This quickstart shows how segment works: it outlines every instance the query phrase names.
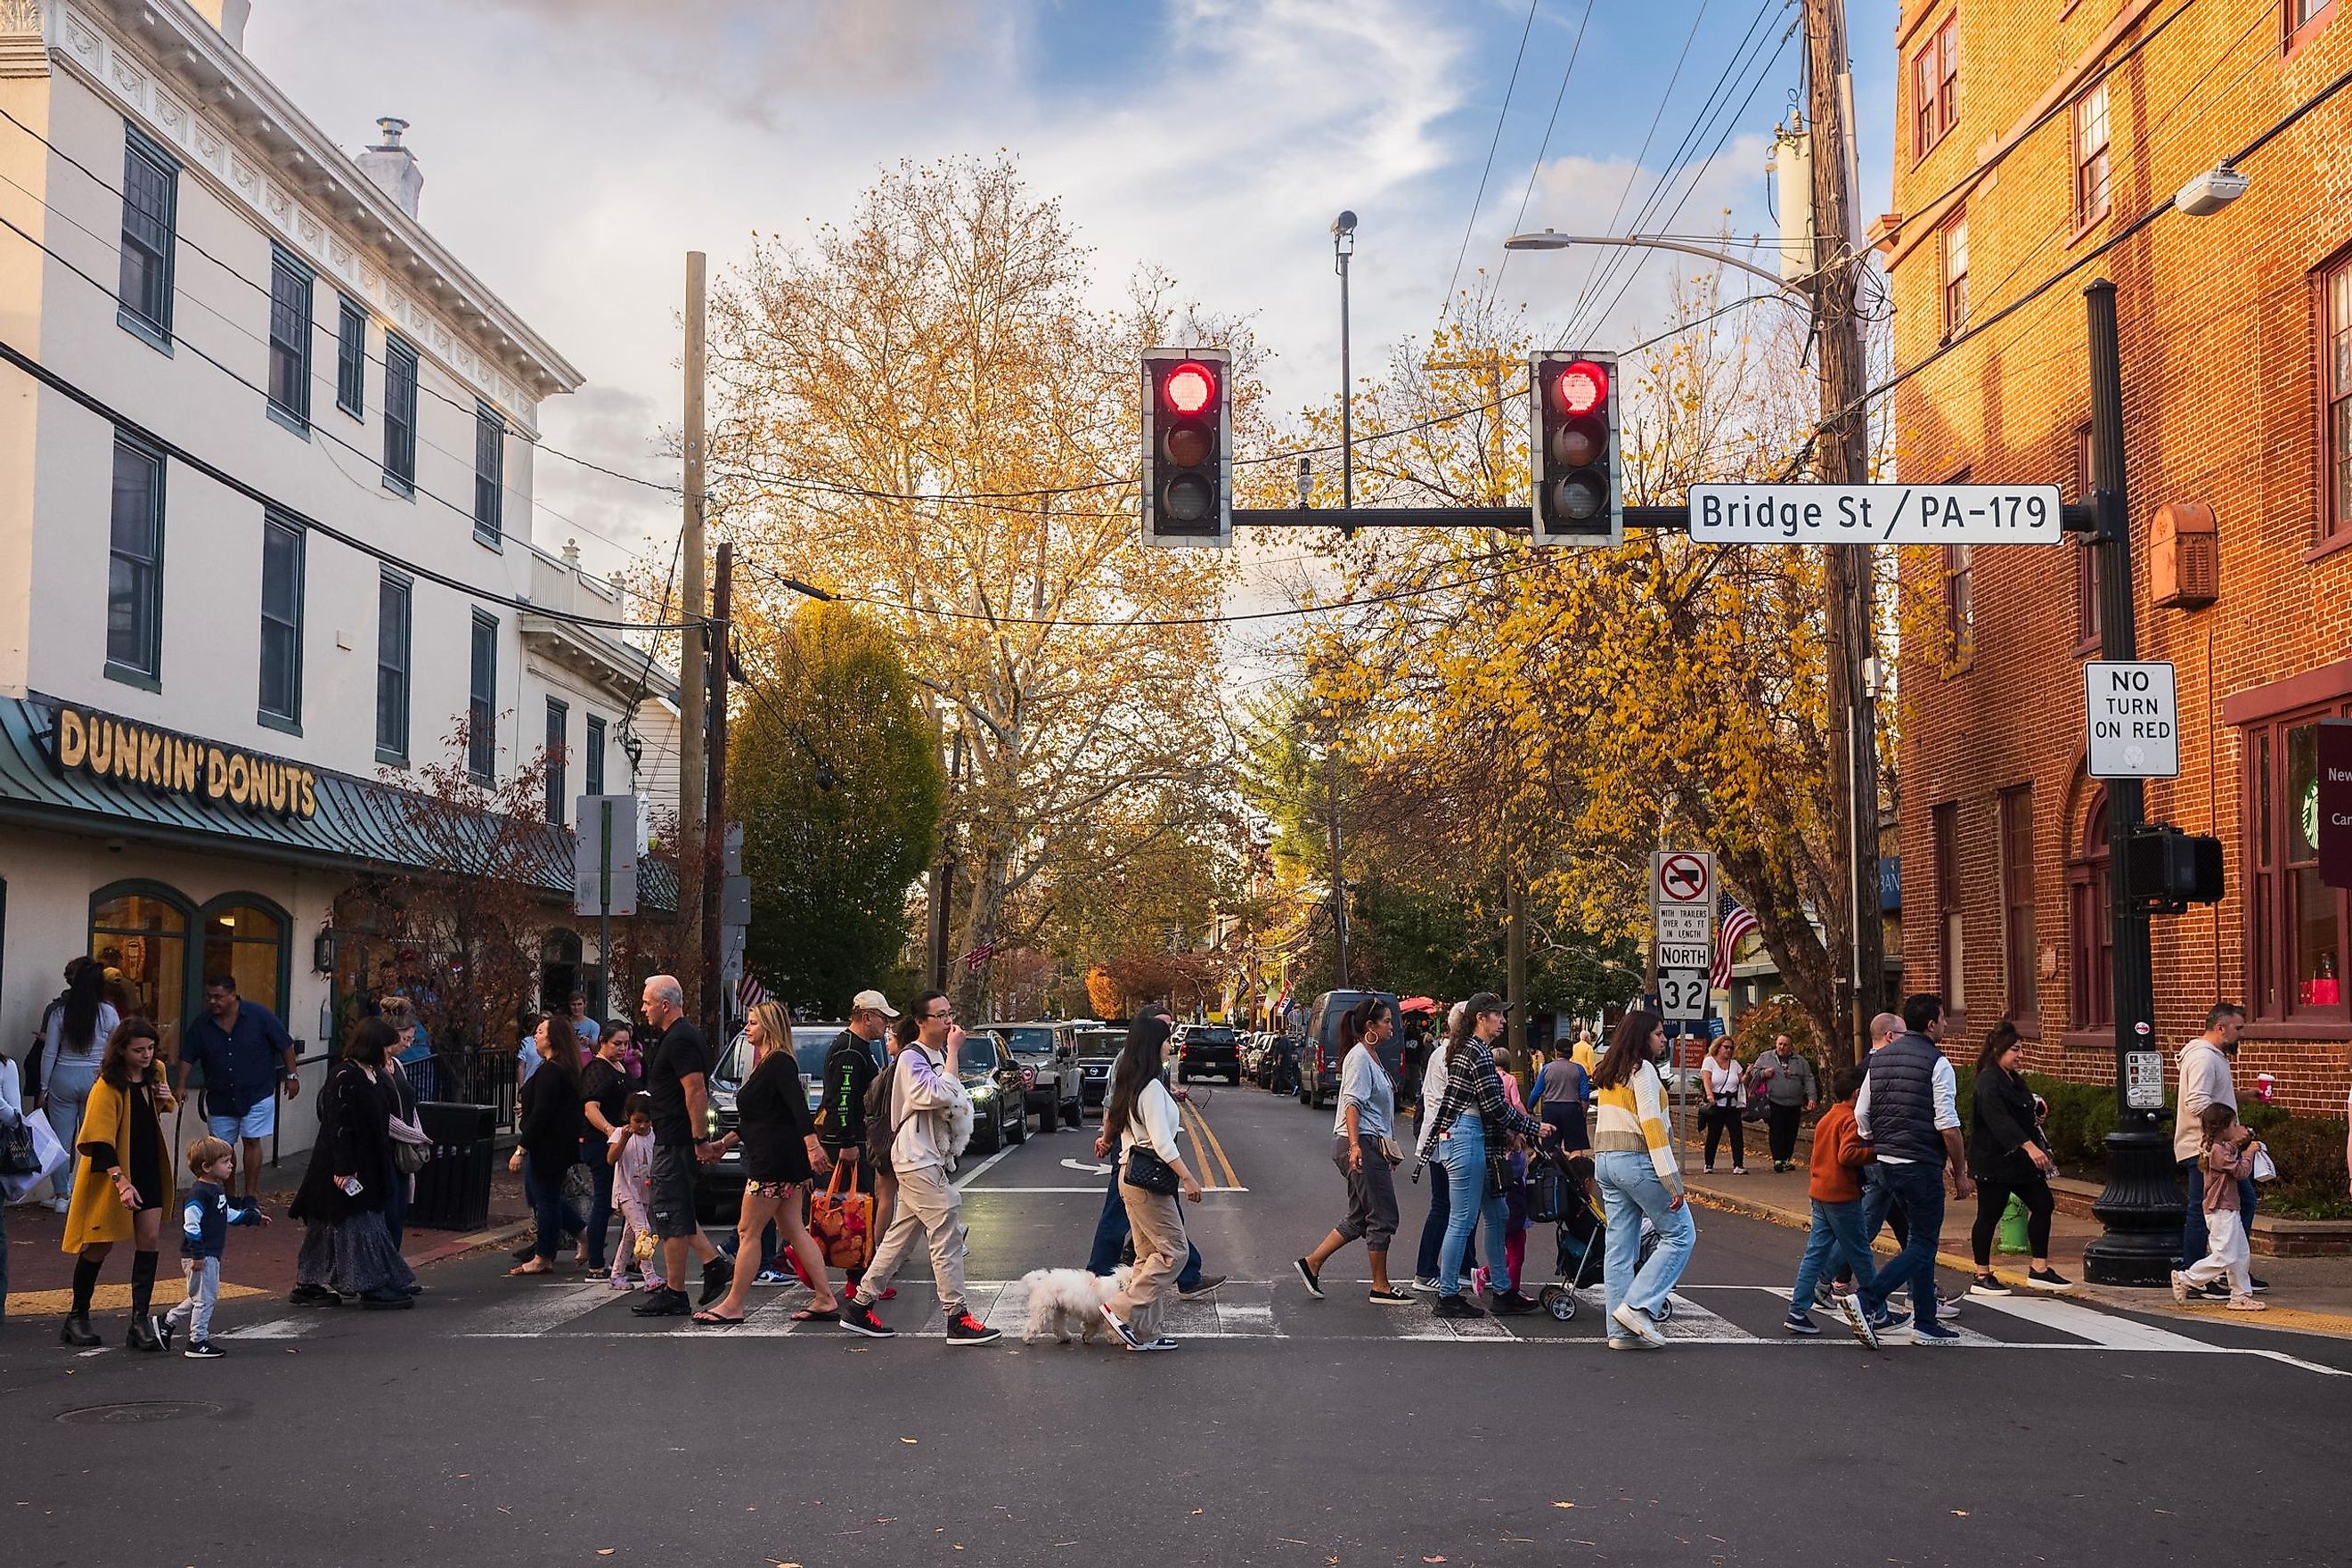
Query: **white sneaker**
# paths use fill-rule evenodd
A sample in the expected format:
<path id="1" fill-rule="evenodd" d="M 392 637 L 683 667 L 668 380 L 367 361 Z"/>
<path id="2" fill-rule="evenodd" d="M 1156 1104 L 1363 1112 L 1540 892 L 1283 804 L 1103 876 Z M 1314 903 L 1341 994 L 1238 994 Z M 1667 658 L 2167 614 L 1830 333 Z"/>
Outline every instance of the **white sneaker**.
<path id="1" fill-rule="evenodd" d="M 1613 1320 L 1636 1339 L 1651 1348 L 1663 1348 L 1667 1342 L 1648 1313 L 1630 1303 L 1622 1303 L 1612 1313 Z"/>
<path id="2" fill-rule="evenodd" d="M 1960 1312 L 1960 1306 L 1956 1300 L 1941 1298 L 1939 1294 L 1937 1303 L 1936 1316 L 1937 1320 L 1944 1321 L 1957 1318 Z"/>
<path id="3" fill-rule="evenodd" d="M 1411 1283 L 1411 1289 L 1421 1294 L 1433 1296 L 1438 1294 L 1439 1281 L 1432 1277 L 1415 1277 Z"/>
<path id="4" fill-rule="evenodd" d="M 2176 1270 L 2170 1273 L 2169 1279 L 2172 1297 L 2177 1304 L 2187 1305 L 2190 1300 L 2194 1288 L 2185 1273 Z"/>
<path id="5" fill-rule="evenodd" d="M 68 1214 L 70 1205 L 68 1199 L 64 1197 L 55 1197 L 51 1202 L 50 1206 L 56 1214 L 62 1215 Z"/>

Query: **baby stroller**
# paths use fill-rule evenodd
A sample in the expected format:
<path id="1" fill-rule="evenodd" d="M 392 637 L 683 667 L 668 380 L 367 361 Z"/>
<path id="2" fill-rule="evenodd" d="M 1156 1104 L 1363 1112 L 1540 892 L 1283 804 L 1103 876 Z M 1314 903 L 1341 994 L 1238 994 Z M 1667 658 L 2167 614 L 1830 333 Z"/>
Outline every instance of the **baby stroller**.
<path id="1" fill-rule="evenodd" d="M 1546 1150 L 1530 1157 L 1528 1174 L 1529 1219 L 1534 1224 L 1556 1224 L 1556 1280 L 1541 1288 L 1538 1302 L 1556 1321 L 1567 1322 L 1578 1316 L 1579 1290 L 1605 1279 L 1606 1215 L 1590 1174 L 1591 1156 Z M 1654 1227 L 1643 1217 L 1637 1266 L 1645 1265 L 1658 1244 Z M 1672 1318 L 1673 1302 L 1663 1302 L 1656 1315 L 1662 1321 Z"/>

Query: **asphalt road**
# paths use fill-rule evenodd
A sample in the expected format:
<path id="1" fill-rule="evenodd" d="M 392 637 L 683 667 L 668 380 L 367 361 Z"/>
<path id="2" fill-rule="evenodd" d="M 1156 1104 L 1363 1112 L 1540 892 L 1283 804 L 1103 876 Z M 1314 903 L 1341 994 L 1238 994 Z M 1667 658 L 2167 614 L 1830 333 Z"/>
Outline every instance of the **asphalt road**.
<path id="1" fill-rule="evenodd" d="M 1046 1342 L 949 1351 L 919 1267 L 885 1312 L 902 1337 L 880 1343 L 785 1322 L 793 1295 L 756 1291 L 751 1326 L 719 1332 L 640 1322 L 602 1286 L 505 1280 L 498 1257 L 443 1265 L 416 1311 L 298 1313 L 269 1300 L 223 1306 L 224 1361 L 132 1356 L 118 1345 L 78 1355 L 57 1345 L 53 1323 L 10 1323 L 0 1338 L 0 1499 L 10 1564 L 690 1563 L 701 1568 L 881 1563 L 2342 1563 L 2352 1343 L 2217 1323 L 2189 1328 L 2036 1299 L 1966 1305 L 1967 1345 L 1867 1352 L 1836 1331 L 1794 1342 L 1777 1330 L 1801 1238 L 1793 1232 L 1704 1210 L 1672 1347 L 1655 1355 L 1606 1353 L 1596 1310 L 1454 1332 L 1419 1308 L 1373 1308 L 1357 1289 L 1308 1301 L 1288 1266 L 1342 1211 L 1328 1118 L 1252 1090 L 1217 1090 L 1205 1110 L 1217 1185 L 1192 1219 L 1211 1269 L 1234 1276 L 1214 1303 L 1178 1310 L 1179 1353 L 1149 1357 Z M 975 1310 L 1013 1317 L 1024 1270 L 1082 1261 L 1100 1198 L 1088 1123 L 964 1173 Z M 1405 1185 L 1406 1237 L 1416 1237 L 1427 1187 Z M 1364 1279 L 1357 1253 L 1327 1278 Z"/>

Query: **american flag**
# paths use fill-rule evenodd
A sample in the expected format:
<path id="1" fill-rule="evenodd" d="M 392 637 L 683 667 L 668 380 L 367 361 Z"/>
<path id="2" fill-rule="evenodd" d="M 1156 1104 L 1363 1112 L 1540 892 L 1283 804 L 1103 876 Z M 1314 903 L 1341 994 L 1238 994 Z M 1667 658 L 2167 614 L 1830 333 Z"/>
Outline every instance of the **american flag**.
<path id="1" fill-rule="evenodd" d="M 1719 896 L 1718 918 L 1719 932 L 1710 975 L 1710 988 L 1724 989 L 1730 984 L 1734 951 L 1741 939 L 1756 929 L 1758 924 L 1754 914 L 1726 892 Z"/>
<path id="2" fill-rule="evenodd" d="M 746 1014 L 769 997 L 763 986 L 747 967 L 740 977 L 736 991 L 739 1011 Z"/>

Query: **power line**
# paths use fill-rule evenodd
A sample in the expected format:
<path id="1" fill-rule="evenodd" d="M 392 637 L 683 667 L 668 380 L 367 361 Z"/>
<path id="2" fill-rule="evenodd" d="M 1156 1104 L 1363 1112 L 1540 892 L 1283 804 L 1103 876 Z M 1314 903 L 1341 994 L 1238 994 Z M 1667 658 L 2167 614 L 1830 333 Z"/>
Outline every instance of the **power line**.
<path id="1" fill-rule="evenodd" d="M 1693 23 L 1643 142 L 1630 168 L 1627 179 L 1602 232 L 1612 232 L 1640 174 L 1644 159 L 1671 98 L 1707 8 L 1708 0 L 1700 0 Z M 1606 258 L 1596 258 L 1593 268 L 1588 270 L 1585 285 L 1580 291 L 1569 325 L 1572 328 L 1582 311 L 1584 302 Z"/>
<path id="2" fill-rule="evenodd" d="M 507 433 L 529 447 L 537 447 L 550 456 L 556 456 L 568 463 L 574 463 L 612 479 L 622 479 L 629 484 L 640 484 L 647 489 L 657 489 L 669 494 L 682 494 L 682 488 L 675 484 L 667 484 L 659 479 L 643 479 L 615 468 L 611 468 L 565 450 L 561 447 L 552 447 L 509 419 L 505 409 L 499 409 L 499 421 Z M 103 191 L 118 197 L 122 197 L 122 185 L 117 185 L 75 155 L 41 134 L 5 108 L 0 105 L 0 120 L 5 120 L 25 134 L 54 153 L 60 161 L 68 164 Z M 207 261 L 251 289 L 255 289 L 266 299 L 270 299 L 270 287 L 257 278 L 248 278 L 233 265 L 214 254 L 184 233 L 175 230 L 172 237 L 175 245 L 184 245 Z M 57 207 L 46 197 L 39 197 L 26 190 L 26 195 L 70 224 L 95 237 L 103 237 L 103 235 L 94 235 L 94 231 L 60 207 Z M 416 388 L 427 397 L 435 397 L 464 414 L 474 414 L 478 409 L 469 409 L 456 398 L 420 382 Z M 375 367 L 383 367 L 383 360 L 373 355 L 362 355 Z M 8 182 L 24 192 L 24 185 L 16 185 L 16 180 Z M 318 381 L 324 381 L 324 376 L 318 376 Z"/>
<path id="3" fill-rule="evenodd" d="M 1554 100 L 1519 205 L 1511 226 L 1511 233 L 1519 233 L 1534 187 L 1540 173 L 1573 70 L 1580 53 L 1581 45 L 1596 0 L 1587 0 L 1586 8 L 1579 23 L 1576 37 Z M 1507 247 L 1496 270 L 1496 286 L 1498 290 L 1513 253 Z"/>
<path id="4" fill-rule="evenodd" d="M 416 577 L 480 600 L 567 624 L 613 630 L 655 632 L 685 630 L 684 624 L 639 623 L 596 617 L 545 606 L 491 589 L 479 587 L 397 555 L 325 523 L 240 479 L 133 419 L 5 341 L 0 339 L 0 360 L 191 469 L 264 507 L 279 517 Z"/>
<path id="5" fill-rule="evenodd" d="M 1527 16 L 1484 166 L 1441 310 L 1450 307 L 1469 242 L 1483 202 L 1483 196 L 1489 177 L 1532 26 L 1540 0 L 1530 0 Z"/>

